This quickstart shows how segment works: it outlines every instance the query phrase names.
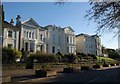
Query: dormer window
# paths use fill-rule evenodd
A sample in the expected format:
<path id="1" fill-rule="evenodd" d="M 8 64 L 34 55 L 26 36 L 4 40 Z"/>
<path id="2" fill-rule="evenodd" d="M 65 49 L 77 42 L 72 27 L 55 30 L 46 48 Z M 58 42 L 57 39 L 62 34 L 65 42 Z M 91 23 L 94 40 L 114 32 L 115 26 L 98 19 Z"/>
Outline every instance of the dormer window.
<path id="1" fill-rule="evenodd" d="M 12 37 L 12 31 L 8 31 L 8 37 Z"/>

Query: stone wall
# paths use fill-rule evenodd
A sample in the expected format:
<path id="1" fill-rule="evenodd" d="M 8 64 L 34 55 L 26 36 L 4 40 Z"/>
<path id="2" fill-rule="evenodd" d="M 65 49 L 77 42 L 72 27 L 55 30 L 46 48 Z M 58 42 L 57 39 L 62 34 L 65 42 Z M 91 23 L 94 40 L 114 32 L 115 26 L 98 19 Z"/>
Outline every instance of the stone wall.
<path id="1" fill-rule="evenodd" d="M 2 70 L 22 70 L 26 68 L 26 64 L 21 64 L 15 65 L 6 64 L 2 65 Z"/>

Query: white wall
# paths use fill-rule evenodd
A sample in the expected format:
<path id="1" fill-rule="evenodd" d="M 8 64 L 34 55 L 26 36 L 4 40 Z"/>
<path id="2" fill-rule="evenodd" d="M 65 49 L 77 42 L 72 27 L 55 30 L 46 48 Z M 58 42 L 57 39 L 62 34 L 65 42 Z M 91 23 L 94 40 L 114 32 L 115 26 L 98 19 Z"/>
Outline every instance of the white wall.
<path id="1" fill-rule="evenodd" d="M 34 46 L 33 52 L 34 52 L 38 51 L 36 50 L 41 51 L 40 47 L 41 48 L 40 46 L 42 45 L 43 46 L 42 51 L 42 52 L 46 52 L 46 42 L 45 43 L 44 38 L 46 40 L 46 37 L 45 32 L 46 34 L 45 30 L 41 29 L 38 27 L 36 27 L 32 25 L 28 25 L 26 24 L 27 22 L 24 24 L 26 25 L 22 24 L 21 31 L 21 40 L 20 38 L 21 43 L 20 44 L 22 50 L 23 46 L 24 45 L 24 50 L 25 48 L 25 44 L 27 41 L 28 45 L 28 51 L 30 51 L 30 43 L 33 43 L 33 48 Z M 41 41 L 40 36 L 42 33 L 42 39 Z M 31 31 L 31 35 L 30 37 L 30 33 Z M 27 33 L 28 31 L 28 35 Z M 24 40 L 23 39 L 24 37 Z M 24 41 L 24 44 L 23 43 Z"/>
<path id="2" fill-rule="evenodd" d="M 58 48 L 60 52 L 64 53 L 64 49 L 63 46 L 64 48 L 63 44 L 64 38 L 63 40 L 64 34 L 64 33 L 62 29 L 61 28 L 57 28 L 56 26 L 51 27 L 53 26 L 47 27 L 48 30 L 46 31 L 48 32 L 47 41 L 48 47 L 47 45 L 48 50 L 47 48 L 48 53 L 52 53 L 52 48 L 54 45 L 55 49 L 55 53 L 59 52 L 58 51 Z M 54 28 L 54 29 L 53 30 L 53 28 Z"/>
<path id="3" fill-rule="evenodd" d="M 64 53 L 72 53 L 76 54 L 76 43 L 74 31 L 71 30 L 71 28 L 67 27 L 65 28 L 64 29 L 65 36 L 64 37 L 65 42 L 64 40 L 65 47 L 64 47 L 66 52 Z M 67 43 L 67 39 L 68 37 L 68 41 Z"/>
<path id="4" fill-rule="evenodd" d="M 8 47 L 8 44 L 12 44 L 12 48 L 14 48 L 18 50 L 18 43 L 19 35 L 19 31 L 16 31 L 11 28 L 3 28 L 3 33 L 2 31 L 3 35 L 3 39 L 2 37 L 3 44 L 3 48 L 4 46 Z M 12 37 L 8 37 L 8 31 L 12 31 Z M 15 36 L 15 31 L 16 33 L 16 39 Z"/>

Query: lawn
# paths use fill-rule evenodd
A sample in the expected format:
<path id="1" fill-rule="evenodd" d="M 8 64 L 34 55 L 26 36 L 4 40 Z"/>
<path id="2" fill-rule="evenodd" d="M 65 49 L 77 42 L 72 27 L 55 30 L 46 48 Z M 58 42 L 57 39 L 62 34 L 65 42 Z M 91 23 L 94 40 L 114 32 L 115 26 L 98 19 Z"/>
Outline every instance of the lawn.
<path id="1" fill-rule="evenodd" d="M 97 60 L 99 61 L 100 59 L 101 63 L 103 59 L 106 63 L 116 62 L 117 61 L 111 58 L 105 57 L 101 57 L 97 56 Z"/>

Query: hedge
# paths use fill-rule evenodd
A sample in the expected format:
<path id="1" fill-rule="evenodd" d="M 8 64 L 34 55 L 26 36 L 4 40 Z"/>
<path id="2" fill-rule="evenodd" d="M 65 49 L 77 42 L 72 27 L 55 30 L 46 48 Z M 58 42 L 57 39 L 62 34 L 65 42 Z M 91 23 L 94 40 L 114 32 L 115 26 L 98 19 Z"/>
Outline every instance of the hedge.
<path id="1" fill-rule="evenodd" d="M 59 62 L 61 59 L 62 58 L 58 55 L 52 54 L 48 54 L 40 52 L 36 52 L 35 54 L 31 54 L 30 57 L 31 58 L 34 60 L 35 59 L 36 59 L 38 63 L 46 63 Z"/>
<path id="2" fill-rule="evenodd" d="M 2 50 L 2 63 L 5 64 L 12 64 L 16 63 L 16 59 L 21 57 L 22 55 L 21 51 L 18 51 L 14 49 L 6 47 L 3 47 Z"/>

